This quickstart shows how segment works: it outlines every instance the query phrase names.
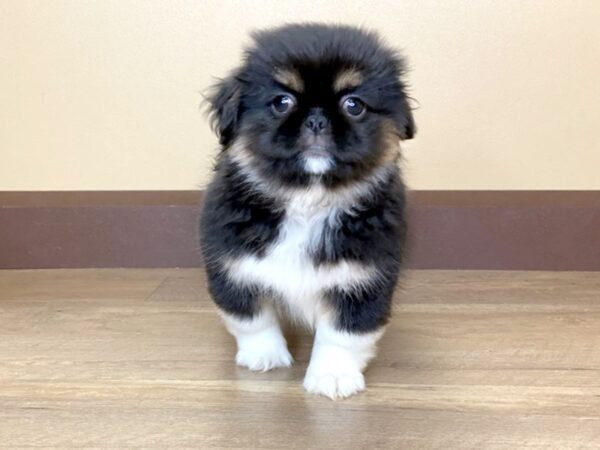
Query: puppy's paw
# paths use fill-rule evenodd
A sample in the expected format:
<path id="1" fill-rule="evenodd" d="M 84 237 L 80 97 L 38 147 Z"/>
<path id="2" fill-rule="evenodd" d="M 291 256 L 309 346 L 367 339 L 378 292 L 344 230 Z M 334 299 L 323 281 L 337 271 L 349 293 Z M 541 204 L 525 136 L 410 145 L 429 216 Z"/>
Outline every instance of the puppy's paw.
<path id="1" fill-rule="evenodd" d="M 306 375 L 303 384 L 304 388 L 311 393 L 323 395 L 332 399 L 345 398 L 364 390 L 365 388 L 365 382 L 363 374 L 359 371 L 338 373 L 334 372 L 315 373 L 309 370 Z"/>
<path id="2" fill-rule="evenodd" d="M 243 350 L 239 350 L 236 356 L 236 363 L 240 366 L 242 366 L 254 371 L 268 371 L 280 367 L 289 367 L 292 365 L 293 361 L 292 357 L 286 348 L 278 348 L 280 349 Z"/>
<path id="3" fill-rule="evenodd" d="M 293 364 L 293 359 L 288 350 L 285 340 L 279 331 L 275 329 L 273 330 L 266 330 L 256 334 L 245 336 L 242 338 L 238 337 L 238 351 L 236 357 L 236 363 L 253 371 L 266 371 L 280 367 L 289 367 Z"/>

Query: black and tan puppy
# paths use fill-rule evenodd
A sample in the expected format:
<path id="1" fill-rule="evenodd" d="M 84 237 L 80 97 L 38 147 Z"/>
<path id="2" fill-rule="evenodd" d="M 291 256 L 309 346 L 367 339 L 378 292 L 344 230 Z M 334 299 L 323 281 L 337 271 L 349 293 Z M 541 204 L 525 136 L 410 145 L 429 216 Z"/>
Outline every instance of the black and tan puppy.
<path id="1" fill-rule="evenodd" d="M 283 313 L 316 329 L 311 360 L 303 383 L 306 390 L 333 398 L 346 397 L 364 389 L 363 370 L 372 357 L 390 314 L 392 294 L 398 278 L 406 231 L 404 187 L 398 165 L 400 140 L 412 138 L 415 130 L 402 78 L 405 65 L 395 52 L 383 45 L 375 34 L 351 27 L 304 24 L 255 33 L 253 46 L 247 50 L 242 65 L 218 85 L 210 100 L 213 121 L 222 147 L 213 178 L 206 193 L 201 226 L 201 240 L 211 294 L 222 313 L 227 329 L 236 337 L 238 348 L 236 362 L 253 370 L 267 370 L 293 363 L 278 321 Z"/>

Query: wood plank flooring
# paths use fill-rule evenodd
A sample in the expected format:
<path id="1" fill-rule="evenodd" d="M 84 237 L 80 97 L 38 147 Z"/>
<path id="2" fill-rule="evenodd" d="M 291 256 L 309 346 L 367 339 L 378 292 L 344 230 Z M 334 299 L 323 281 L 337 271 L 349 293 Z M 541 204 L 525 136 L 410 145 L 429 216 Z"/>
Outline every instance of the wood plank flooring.
<path id="1" fill-rule="evenodd" d="M 289 346 L 297 362 L 292 369 L 254 374 L 233 365 L 234 341 L 221 326 L 207 292 L 201 269 L 136 270 L 84 270 L 0 271 L 0 448 L 126 448 L 403 449 L 600 449 L 600 272 L 556 272 L 415 271 L 407 273 L 397 294 L 394 319 L 381 343 L 379 356 L 367 371 L 368 392 L 339 402 L 306 394 L 300 386 L 310 352 L 311 338 L 305 331 L 290 331 Z"/>

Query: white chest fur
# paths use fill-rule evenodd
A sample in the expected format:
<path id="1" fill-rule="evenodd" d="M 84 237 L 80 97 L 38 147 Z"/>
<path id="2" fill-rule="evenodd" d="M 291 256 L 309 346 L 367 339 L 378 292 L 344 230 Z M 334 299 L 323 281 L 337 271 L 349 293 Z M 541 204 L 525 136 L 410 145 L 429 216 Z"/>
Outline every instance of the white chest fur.
<path id="1" fill-rule="evenodd" d="M 235 282 L 256 284 L 275 293 L 290 309 L 294 316 L 312 325 L 324 306 L 322 300 L 323 292 L 334 287 L 345 289 L 371 280 L 375 272 L 373 268 L 354 261 L 341 261 L 334 264 L 315 265 L 311 256 L 312 251 L 328 237 L 324 235 L 325 226 L 334 227 L 339 215 L 339 209 L 316 200 L 310 196 L 300 195 L 290 199 L 287 205 L 284 218 L 278 237 L 268 248 L 264 257 L 248 256 L 230 260 L 227 265 L 229 275 Z"/>

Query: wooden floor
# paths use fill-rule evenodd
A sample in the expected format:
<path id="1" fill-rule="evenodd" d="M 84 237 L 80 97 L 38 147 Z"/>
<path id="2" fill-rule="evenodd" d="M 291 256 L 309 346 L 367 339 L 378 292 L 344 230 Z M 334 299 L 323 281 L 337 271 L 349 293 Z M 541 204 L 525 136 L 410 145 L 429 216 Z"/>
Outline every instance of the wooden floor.
<path id="1" fill-rule="evenodd" d="M 209 300 L 201 270 L 108 270 L 0 271 L 0 448 L 51 447 L 161 448 L 376 449 L 600 448 L 600 273 L 472 272 L 419 271 L 407 274 L 397 296 L 395 316 L 381 344 L 380 355 L 367 371 L 368 392 L 353 398 L 335 402 L 306 394 L 300 386 L 311 346 L 310 336 L 296 332 L 288 340 L 297 362 L 292 369 L 256 374 L 233 366 L 234 343 L 222 327 Z"/>

